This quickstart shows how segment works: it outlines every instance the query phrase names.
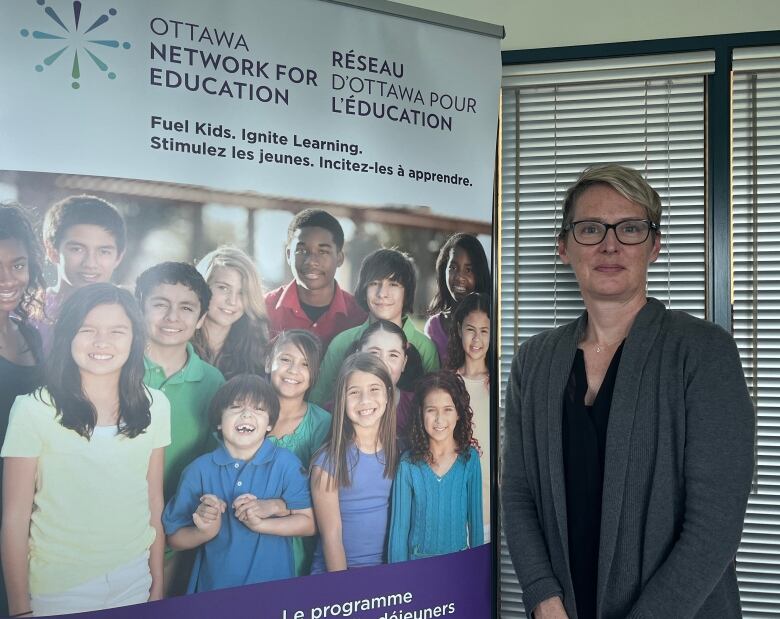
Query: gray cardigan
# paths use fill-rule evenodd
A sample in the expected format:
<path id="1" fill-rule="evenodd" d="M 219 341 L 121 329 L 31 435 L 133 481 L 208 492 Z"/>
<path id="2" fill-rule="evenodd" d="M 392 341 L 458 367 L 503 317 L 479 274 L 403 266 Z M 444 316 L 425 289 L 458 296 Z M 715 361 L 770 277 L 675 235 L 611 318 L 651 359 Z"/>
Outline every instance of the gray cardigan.
<path id="1" fill-rule="evenodd" d="M 606 445 L 598 571 L 597 613 L 600 618 L 741 618 L 735 563 L 752 476 L 755 418 L 734 340 L 722 328 L 679 311 L 671 311 L 651 298 L 637 316 L 624 345 L 612 399 Z M 586 312 L 576 321 L 535 336 L 521 346 L 513 361 L 507 390 L 505 430 L 501 482 L 503 526 L 512 560 L 523 590 L 523 599 L 529 618 L 535 605 L 552 596 L 561 596 L 570 619 L 577 617 L 568 562 L 568 541 L 562 442 L 562 413 L 563 395 L 577 347 L 588 321 Z"/>

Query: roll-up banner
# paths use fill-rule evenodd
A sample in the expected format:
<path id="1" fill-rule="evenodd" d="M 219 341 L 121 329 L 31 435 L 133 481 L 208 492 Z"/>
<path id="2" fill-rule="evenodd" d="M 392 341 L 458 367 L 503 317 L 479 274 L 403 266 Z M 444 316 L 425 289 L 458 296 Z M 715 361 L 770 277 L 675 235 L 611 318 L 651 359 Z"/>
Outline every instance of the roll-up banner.
<path id="1" fill-rule="evenodd" d="M 4 481 L 3 522 L 4 612 L 40 616 L 92 611 L 99 617 L 267 617 L 272 619 L 490 617 L 494 606 L 491 506 L 496 402 L 490 402 L 494 339 L 491 262 L 500 63 L 498 27 L 386 2 L 357 3 L 314 0 L 135 1 L 125 0 L 13 0 L 0 7 L 0 272 L 0 331 L 17 333 L 16 354 L 0 346 Z M 34 243 L 15 222 L 20 213 L 34 224 Z"/>

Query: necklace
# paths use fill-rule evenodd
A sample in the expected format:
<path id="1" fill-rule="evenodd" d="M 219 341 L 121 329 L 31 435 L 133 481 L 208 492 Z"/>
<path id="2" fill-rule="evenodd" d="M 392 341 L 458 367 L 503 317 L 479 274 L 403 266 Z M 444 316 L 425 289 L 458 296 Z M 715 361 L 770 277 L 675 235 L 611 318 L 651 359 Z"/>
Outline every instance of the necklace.
<path id="1" fill-rule="evenodd" d="M 594 345 L 596 353 L 600 353 L 604 350 L 608 348 L 611 348 L 615 346 L 624 340 L 626 338 L 621 338 L 623 339 L 607 344 L 603 344 L 595 343 Z"/>

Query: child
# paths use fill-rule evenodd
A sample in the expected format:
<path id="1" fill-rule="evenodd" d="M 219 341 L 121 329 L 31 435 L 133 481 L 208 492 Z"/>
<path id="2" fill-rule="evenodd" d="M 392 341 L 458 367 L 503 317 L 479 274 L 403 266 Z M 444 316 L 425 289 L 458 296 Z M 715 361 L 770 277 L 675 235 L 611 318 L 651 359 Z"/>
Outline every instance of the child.
<path id="1" fill-rule="evenodd" d="M 350 352 L 368 352 L 378 357 L 385 363 L 389 370 L 395 393 L 397 437 L 400 441 L 405 435 L 408 419 L 408 415 L 413 397 L 416 380 L 423 375 L 422 361 L 415 347 L 409 345 L 406 335 L 403 330 L 396 324 L 386 320 L 377 320 L 368 326 Z"/>
<path id="2" fill-rule="evenodd" d="M 439 368 L 439 358 L 434 344 L 414 324 L 409 316 L 413 311 L 416 282 L 416 272 L 411 257 L 395 249 L 380 249 L 368 255 L 361 265 L 356 292 L 357 302 L 369 312 L 369 317 L 363 324 L 338 334 L 329 346 L 321 367 L 320 377 L 311 396 L 312 400 L 321 404 L 331 400 L 333 386 L 341 364 L 350 348 L 372 322 L 381 319 L 393 322 L 403 329 L 409 342 L 418 352 L 422 360 L 424 372 L 430 372 Z"/>
<path id="3" fill-rule="evenodd" d="M 199 548 L 187 591 L 193 593 L 293 577 L 295 573 L 290 536 L 313 535 L 315 531 L 307 480 L 299 460 L 289 451 L 265 440 L 267 432 L 272 429 L 279 415 L 279 403 L 271 386 L 262 378 L 250 375 L 239 375 L 226 382 L 215 395 L 210 407 L 209 420 L 221 434 L 224 443 L 211 453 L 199 457 L 184 470 L 176 494 L 166 506 L 163 519 L 169 545 L 176 550 Z M 288 506 L 287 515 L 269 517 L 265 503 L 279 496 Z"/>
<path id="4" fill-rule="evenodd" d="M 51 348 L 51 337 L 54 323 L 58 316 L 62 303 L 77 289 L 90 284 L 110 282 L 114 271 L 120 263 L 124 254 L 126 242 L 125 222 L 115 207 L 103 199 L 88 195 L 70 196 L 54 204 L 46 213 L 43 226 L 44 249 L 50 262 L 57 267 L 57 283 L 46 291 L 43 318 L 36 323 L 43 340 L 44 349 L 47 353 Z"/>
<path id="5" fill-rule="evenodd" d="M 212 295 L 207 283 L 192 265 L 176 262 L 164 262 L 147 269 L 137 278 L 135 292 L 146 323 L 147 339 L 144 382 L 148 386 L 163 391 L 171 404 L 171 443 L 165 454 L 165 501 L 172 496 L 184 467 L 208 449 L 211 432 L 206 415 L 210 401 L 225 379 L 220 372 L 197 355 L 190 341 L 198 327 L 202 325 Z"/>
<path id="6" fill-rule="evenodd" d="M 163 536 L 160 518 L 163 506 L 163 448 L 170 442 L 168 401 L 160 392 L 143 387 L 144 325 L 131 294 L 110 284 L 95 284 L 76 291 L 64 304 L 54 331 L 53 348 L 48 360 L 45 386 L 33 394 L 18 397 L 14 404 L 3 449 L 6 479 L 3 501 L 2 556 L 11 616 L 71 613 L 134 604 L 162 598 Z"/>
<path id="7" fill-rule="evenodd" d="M 373 354 L 356 353 L 346 359 L 338 376 L 333 421 L 327 443 L 315 457 L 312 465 L 311 480 L 312 495 L 320 538 L 313 562 L 312 574 L 380 564 L 385 561 L 385 547 L 391 486 L 397 463 L 395 428 L 395 412 L 392 402 L 394 388 L 385 364 Z"/>
<path id="8" fill-rule="evenodd" d="M 0 205 L 0 441 L 4 439 L 11 407 L 17 395 L 30 393 L 41 384 L 42 376 L 43 353 L 39 333 L 28 319 L 39 312 L 45 285 L 42 274 L 42 253 L 31 223 L 25 211 L 19 205 Z M 8 615 L 5 588 L 0 577 L 0 616 Z M 0 490 L 2 487 L 2 461 L 0 461 Z"/>
<path id="9" fill-rule="evenodd" d="M 43 353 L 39 333 L 28 320 L 40 313 L 45 285 L 42 274 L 41 250 L 26 212 L 20 206 L 3 204 L 0 208 L 0 441 L 4 436 L 10 409 L 16 396 L 29 393 L 39 386 L 42 378 Z"/>
<path id="10" fill-rule="evenodd" d="M 489 297 L 484 294 L 472 293 L 464 298 L 459 304 L 453 315 L 450 335 L 449 364 L 462 378 L 469 394 L 473 413 L 474 435 L 482 449 L 481 457 L 483 492 L 483 513 L 485 517 L 485 540 L 490 541 L 490 497 L 491 427 L 490 382 L 492 363 L 490 352 L 490 328 L 492 308 Z"/>
<path id="11" fill-rule="evenodd" d="M 197 355 L 190 341 L 196 330 L 203 322 L 211 297 L 211 292 L 206 282 L 193 266 L 185 263 L 165 262 L 149 268 L 137 278 L 135 294 L 141 306 L 147 329 L 147 340 L 144 381 L 147 386 L 161 390 L 169 398 L 171 409 L 171 442 L 165 453 L 164 494 L 166 502 L 172 497 L 184 468 L 198 456 L 209 450 L 213 439 L 206 415 L 210 401 L 225 379 L 220 372 Z M 166 597 L 183 594 L 195 553 L 174 553 L 168 549 L 165 556 Z"/>
<path id="12" fill-rule="evenodd" d="M 471 412 L 468 394 L 461 379 L 454 373 L 445 370 L 423 376 L 416 391 L 410 426 L 410 449 L 402 457 L 393 487 L 392 512 L 388 546 L 388 562 L 398 562 L 454 552 L 483 544 L 482 482 L 478 451 L 472 446 Z"/>
<path id="13" fill-rule="evenodd" d="M 334 216 L 321 209 L 306 209 L 296 214 L 288 229 L 286 257 L 294 278 L 291 282 L 266 294 L 265 301 L 273 335 L 292 328 L 309 330 L 320 338 L 324 349 L 335 335 L 362 323 L 366 316 L 365 310 L 356 303 L 354 297 L 341 289 L 335 279 L 335 273 L 344 261 L 344 234 L 341 226 Z"/>
<path id="14" fill-rule="evenodd" d="M 264 371 L 269 329 L 260 276 L 250 257 L 238 248 L 223 246 L 207 254 L 197 265 L 197 270 L 206 279 L 211 291 L 211 300 L 202 326 L 195 334 L 192 341 L 194 348 L 201 358 L 218 368 L 227 379 L 242 373 L 262 375 Z"/>
<path id="15" fill-rule="evenodd" d="M 438 289 L 429 307 L 429 318 L 424 327 L 424 332 L 435 344 L 443 367 L 448 367 L 448 345 L 452 311 L 465 296 L 473 292 L 490 294 L 492 283 L 488 261 L 482 245 L 476 237 L 463 233 L 458 233 L 451 236 L 440 250 L 436 263 L 437 283 Z"/>
<path id="16" fill-rule="evenodd" d="M 331 425 L 331 413 L 305 400 L 311 386 L 317 379 L 321 355 L 320 343 L 317 336 L 303 330 L 294 329 L 280 333 L 275 339 L 266 367 L 271 383 L 279 399 L 280 407 L 279 417 L 269 435 L 272 442 L 293 452 L 308 470 L 313 455 L 324 443 Z M 315 537 L 295 537 L 292 541 L 297 576 L 306 575 L 310 572 L 312 558 L 316 541 Z"/>

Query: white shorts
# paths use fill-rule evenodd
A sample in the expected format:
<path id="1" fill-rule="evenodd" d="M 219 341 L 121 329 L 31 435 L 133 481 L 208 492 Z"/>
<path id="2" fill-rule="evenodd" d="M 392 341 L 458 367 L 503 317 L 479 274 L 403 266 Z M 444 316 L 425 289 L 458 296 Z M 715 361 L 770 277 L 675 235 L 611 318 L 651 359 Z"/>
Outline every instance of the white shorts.
<path id="1" fill-rule="evenodd" d="M 31 608 L 35 616 L 43 616 L 59 614 L 66 614 L 111 608 L 147 602 L 152 582 L 149 566 L 149 551 L 140 557 L 96 578 L 62 592 L 50 594 L 31 595 Z"/>

